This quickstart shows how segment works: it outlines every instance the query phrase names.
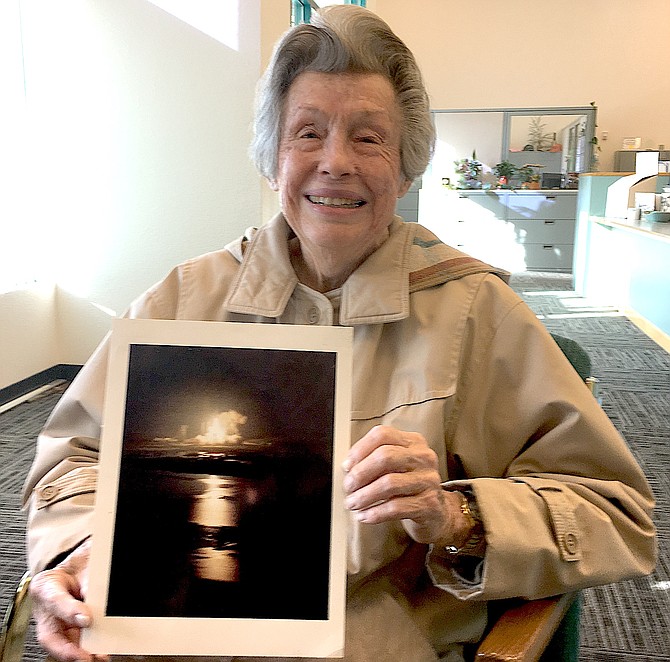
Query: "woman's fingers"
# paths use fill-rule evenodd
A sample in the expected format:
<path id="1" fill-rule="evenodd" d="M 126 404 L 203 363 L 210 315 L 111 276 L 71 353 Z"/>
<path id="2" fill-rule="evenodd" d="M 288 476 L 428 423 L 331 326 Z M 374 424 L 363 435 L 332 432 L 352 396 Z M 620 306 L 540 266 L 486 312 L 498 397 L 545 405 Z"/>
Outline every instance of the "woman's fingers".
<path id="1" fill-rule="evenodd" d="M 441 484 L 437 456 L 428 445 L 424 437 L 418 433 L 406 432 L 387 426 L 376 426 L 352 447 L 343 466 L 347 472 L 344 479 L 345 503 L 359 521 L 372 524 L 388 521 L 400 520 L 410 536 L 419 542 L 431 542 L 446 537 L 453 518 Z"/>
<path id="2" fill-rule="evenodd" d="M 90 610 L 83 602 L 87 577 L 90 542 L 86 540 L 62 562 L 52 569 L 40 572 L 31 580 L 30 590 L 34 605 L 34 613 L 38 641 L 51 656 L 63 662 L 104 660 L 108 657 L 93 656 L 79 646 L 81 629 L 89 626 L 91 622 Z"/>

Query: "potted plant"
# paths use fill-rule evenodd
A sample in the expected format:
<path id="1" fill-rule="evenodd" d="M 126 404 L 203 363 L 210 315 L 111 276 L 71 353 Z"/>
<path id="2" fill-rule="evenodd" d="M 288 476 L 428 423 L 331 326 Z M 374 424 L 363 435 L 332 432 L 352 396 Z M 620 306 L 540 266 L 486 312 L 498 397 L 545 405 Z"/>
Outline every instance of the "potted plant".
<path id="1" fill-rule="evenodd" d="M 548 151 L 555 142 L 555 134 L 549 133 L 545 131 L 546 125 L 542 120 L 542 116 L 538 116 L 531 119 L 529 126 L 528 137 L 528 141 L 529 145 L 532 145 L 535 151 Z"/>
<path id="2" fill-rule="evenodd" d="M 456 172 L 459 176 L 457 188 L 464 189 L 478 189 L 482 187 L 481 177 L 482 169 L 482 163 L 476 159 L 476 151 L 473 151 L 471 159 L 467 158 L 454 161 L 456 168 Z"/>
<path id="3" fill-rule="evenodd" d="M 538 173 L 534 173 L 530 178 L 527 183 L 527 189 L 536 190 L 541 189 L 541 175 Z"/>
<path id="4" fill-rule="evenodd" d="M 509 188 L 512 178 L 517 174 L 518 170 L 516 166 L 507 160 L 504 160 L 494 166 L 494 172 L 497 178 L 499 188 Z"/>
<path id="5" fill-rule="evenodd" d="M 544 166 L 537 164 L 525 164 L 519 169 L 519 173 L 522 184 L 522 188 L 533 190 L 541 189 L 541 175 L 538 169 Z"/>

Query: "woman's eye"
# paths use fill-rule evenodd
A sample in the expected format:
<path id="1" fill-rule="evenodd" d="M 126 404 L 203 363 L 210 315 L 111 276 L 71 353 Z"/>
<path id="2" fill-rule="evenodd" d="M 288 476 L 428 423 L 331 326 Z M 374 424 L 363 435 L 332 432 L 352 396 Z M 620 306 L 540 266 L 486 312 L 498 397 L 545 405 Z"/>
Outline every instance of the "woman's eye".
<path id="1" fill-rule="evenodd" d="M 301 138 L 314 139 L 318 138 L 318 136 L 316 132 L 312 130 L 304 130 L 300 135 Z"/>
<path id="2" fill-rule="evenodd" d="M 376 136 L 370 136 L 361 136 L 358 141 L 368 144 L 380 144 L 381 140 Z"/>

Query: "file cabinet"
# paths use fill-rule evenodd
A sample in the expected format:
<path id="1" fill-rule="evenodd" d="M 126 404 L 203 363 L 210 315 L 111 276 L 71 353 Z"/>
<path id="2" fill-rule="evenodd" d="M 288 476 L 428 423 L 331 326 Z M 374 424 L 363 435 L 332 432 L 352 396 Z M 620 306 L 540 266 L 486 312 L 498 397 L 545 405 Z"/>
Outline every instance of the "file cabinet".
<path id="1" fill-rule="evenodd" d="M 423 189 L 420 195 L 419 220 L 445 242 L 477 258 L 511 271 L 555 271 L 570 272 L 572 268 L 576 214 L 577 191 L 549 190 L 531 191 L 517 190 L 459 191 L 452 190 L 430 191 Z"/>

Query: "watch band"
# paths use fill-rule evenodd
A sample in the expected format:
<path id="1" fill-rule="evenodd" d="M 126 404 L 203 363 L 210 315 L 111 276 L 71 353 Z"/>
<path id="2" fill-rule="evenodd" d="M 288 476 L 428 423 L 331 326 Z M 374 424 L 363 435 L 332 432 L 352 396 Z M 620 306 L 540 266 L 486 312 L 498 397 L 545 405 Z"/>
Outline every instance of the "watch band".
<path id="1" fill-rule="evenodd" d="M 483 558 L 485 554 L 486 544 L 483 525 L 474 495 L 471 491 L 465 492 L 457 491 L 461 498 L 461 503 L 460 508 L 462 513 L 468 521 L 470 525 L 470 534 L 467 540 L 459 547 L 451 545 L 446 547 L 446 552 L 450 557 L 471 556 Z"/>

